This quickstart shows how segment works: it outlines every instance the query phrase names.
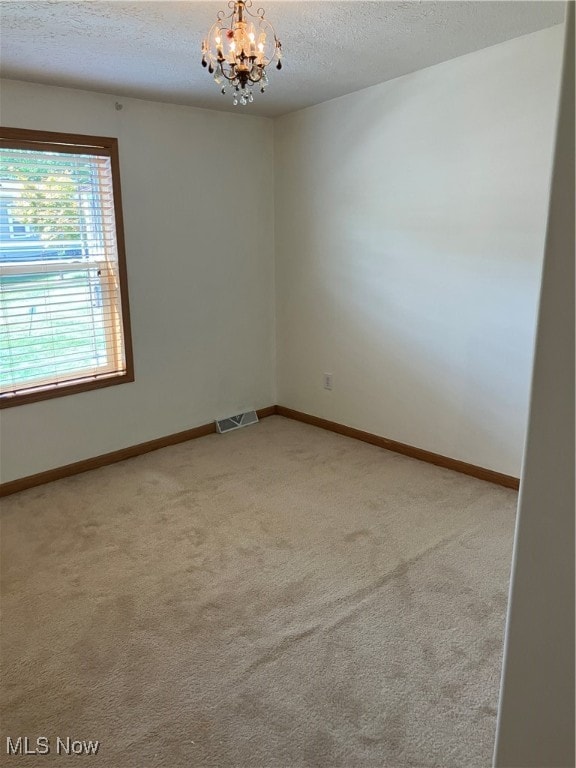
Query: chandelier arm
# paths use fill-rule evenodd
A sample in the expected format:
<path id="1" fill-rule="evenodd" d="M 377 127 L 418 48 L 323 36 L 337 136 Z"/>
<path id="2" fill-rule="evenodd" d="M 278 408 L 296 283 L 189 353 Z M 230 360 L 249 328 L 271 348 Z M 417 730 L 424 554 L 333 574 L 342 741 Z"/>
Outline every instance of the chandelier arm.
<path id="1" fill-rule="evenodd" d="M 237 75 L 233 72 L 229 75 L 223 70 L 222 69 L 222 74 L 228 82 L 232 82 L 237 79 Z"/>
<path id="2" fill-rule="evenodd" d="M 249 74 L 249 79 L 251 83 L 256 84 L 260 82 L 262 80 L 264 72 L 264 68 L 259 68 L 259 75 L 256 79 L 252 78 L 251 74 Z"/>

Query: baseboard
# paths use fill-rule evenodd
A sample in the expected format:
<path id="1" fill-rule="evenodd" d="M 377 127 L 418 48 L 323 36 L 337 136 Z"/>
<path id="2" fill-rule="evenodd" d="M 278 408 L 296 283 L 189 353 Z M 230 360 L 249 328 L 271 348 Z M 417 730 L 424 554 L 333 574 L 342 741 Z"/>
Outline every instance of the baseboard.
<path id="1" fill-rule="evenodd" d="M 451 458 L 389 439 L 288 408 L 277 404 L 275 412 L 279 415 L 369 443 L 388 450 L 405 455 L 412 458 L 439 466 L 512 489 L 518 490 L 520 482 L 518 478 Z"/>
<path id="2" fill-rule="evenodd" d="M 18 479 L 0 484 L 0 498 L 40 485 L 102 467 L 166 447 L 211 434 L 216 432 L 215 424 L 211 422 L 197 427 L 118 450 Z M 257 410 L 258 417 L 262 419 L 277 413 L 275 405 Z"/>
<path id="3" fill-rule="evenodd" d="M 506 487 L 518 490 L 520 481 L 514 477 L 411 446 L 373 434 L 278 405 L 274 405 L 256 411 L 260 419 L 276 414 L 372 444 L 379 447 L 480 479 Z M 0 498 L 40 485 L 102 467 L 166 447 L 215 433 L 214 422 L 194 428 L 60 467 L 0 484 Z"/>

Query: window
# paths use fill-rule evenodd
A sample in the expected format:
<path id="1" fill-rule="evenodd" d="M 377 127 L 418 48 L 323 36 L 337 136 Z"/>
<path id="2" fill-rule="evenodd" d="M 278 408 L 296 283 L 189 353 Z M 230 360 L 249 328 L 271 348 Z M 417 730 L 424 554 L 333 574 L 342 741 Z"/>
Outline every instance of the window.
<path id="1" fill-rule="evenodd" d="M 120 187 L 117 139 L 0 128 L 0 407 L 6 407 L 134 380 L 132 360 Z"/>

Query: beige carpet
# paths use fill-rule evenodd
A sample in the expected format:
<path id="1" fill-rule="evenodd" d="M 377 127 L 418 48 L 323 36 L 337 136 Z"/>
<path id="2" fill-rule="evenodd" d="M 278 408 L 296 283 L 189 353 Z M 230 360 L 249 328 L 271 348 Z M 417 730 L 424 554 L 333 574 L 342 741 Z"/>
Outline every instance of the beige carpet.
<path id="1" fill-rule="evenodd" d="M 114 768 L 214 766 L 221 768 L 406 768 L 488 768 L 491 760 L 516 493 L 280 417 L 272 417 L 255 426 L 224 436 L 214 435 L 8 497 L 2 504 L 3 709 L 0 751 L 8 766 L 90 765 Z M 44 757 L 6 758 L 6 736 L 50 737 L 53 751 Z M 56 736 L 101 741 L 97 757 L 69 758 L 55 755 Z"/>

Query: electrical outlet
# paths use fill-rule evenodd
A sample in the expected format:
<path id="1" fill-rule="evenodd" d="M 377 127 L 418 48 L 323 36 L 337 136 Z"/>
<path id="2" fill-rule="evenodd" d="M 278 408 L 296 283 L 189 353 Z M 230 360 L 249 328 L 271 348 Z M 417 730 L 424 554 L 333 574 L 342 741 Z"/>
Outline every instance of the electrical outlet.
<path id="1" fill-rule="evenodd" d="M 329 373 L 324 373 L 323 376 L 323 385 L 324 389 L 328 390 L 332 390 L 333 388 L 333 374 Z"/>

